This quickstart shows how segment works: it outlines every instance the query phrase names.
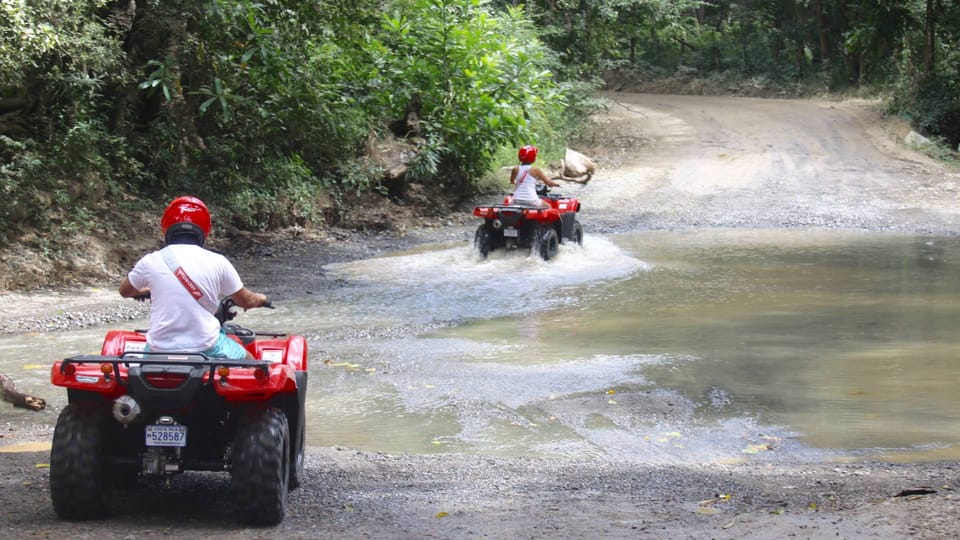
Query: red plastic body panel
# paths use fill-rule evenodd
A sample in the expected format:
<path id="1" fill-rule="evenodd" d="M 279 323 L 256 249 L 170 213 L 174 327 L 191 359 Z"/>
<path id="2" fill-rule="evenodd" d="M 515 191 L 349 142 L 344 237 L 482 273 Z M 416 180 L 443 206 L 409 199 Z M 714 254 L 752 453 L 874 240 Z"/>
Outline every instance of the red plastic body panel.
<path id="1" fill-rule="evenodd" d="M 503 205 L 495 206 L 478 206 L 474 208 L 473 215 L 485 219 L 494 219 L 502 215 L 510 216 L 517 212 L 523 212 L 524 219 L 529 221 L 552 222 L 559 220 L 561 215 L 570 212 L 578 212 L 580 208 L 579 200 L 572 198 L 544 198 L 540 199 L 550 204 L 549 208 L 538 209 L 515 206 L 505 208 L 513 203 L 513 197 L 509 195 L 504 198 Z"/>
<path id="2" fill-rule="evenodd" d="M 265 381 L 258 380 L 255 376 L 255 369 L 249 368 L 231 368 L 226 380 L 219 376 L 215 376 L 214 389 L 229 402 L 252 402 L 266 400 L 279 393 L 295 392 L 297 388 L 294 370 L 291 366 L 283 364 L 272 364 L 269 369 L 269 375 Z"/>
<path id="3" fill-rule="evenodd" d="M 72 374 L 68 374 L 61 371 L 62 361 L 55 361 L 51 371 L 51 383 L 56 386 L 98 393 L 109 399 L 114 399 L 126 393 L 125 387 L 117 383 L 116 377 L 112 375 L 106 377 L 100 370 L 100 363 L 80 364 L 76 366 L 76 371 Z M 125 376 L 126 368 L 122 368 L 120 376 Z"/>
<path id="4" fill-rule="evenodd" d="M 298 335 L 294 335 L 284 339 L 269 339 L 257 340 L 245 346 L 248 351 L 257 359 L 264 359 L 263 352 L 269 350 L 283 350 L 283 358 L 282 363 L 290 366 L 296 371 L 307 371 L 307 346 L 305 338 Z"/>
<path id="5" fill-rule="evenodd" d="M 118 356 L 122 354 L 126 351 L 127 343 L 146 343 L 146 335 L 130 331 L 122 330 L 110 330 L 105 337 L 101 350 L 101 355 L 110 356 Z"/>
<path id="6" fill-rule="evenodd" d="M 264 352 L 272 350 L 279 351 L 279 361 L 268 365 L 268 377 L 257 379 L 256 368 L 231 367 L 226 379 L 215 374 L 213 386 L 216 392 L 229 402 L 252 402 L 266 400 L 279 393 L 293 392 L 297 390 L 296 371 L 307 371 L 307 342 L 302 336 L 294 335 L 283 339 L 275 338 L 257 340 L 245 346 L 258 360 L 262 359 Z M 109 399 L 114 399 L 126 393 L 125 385 L 118 384 L 115 373 L 104 374 L 101 370 L 101 364 L 111 363 L 109 358 L 104 358 L 103 362 L 72 363 L 76 370 L 69 375 L 62 370 L 63 361 L 55 361 L 51 371 L 51 383 L 56 386 L 98 393 Z M 106 334 L 100 353 L 104 357 L 117 357 L 128 351 L 141 352 L 146 340 L 145 334 L 122 330 L 111 330 Z M 128 368 L 122 362 L 116 365 L 121 379 L 126 379 Z M 129 362 L 137 362 L 133 357 Z M 209 380 L 209 373 L 204 379 Z"/>

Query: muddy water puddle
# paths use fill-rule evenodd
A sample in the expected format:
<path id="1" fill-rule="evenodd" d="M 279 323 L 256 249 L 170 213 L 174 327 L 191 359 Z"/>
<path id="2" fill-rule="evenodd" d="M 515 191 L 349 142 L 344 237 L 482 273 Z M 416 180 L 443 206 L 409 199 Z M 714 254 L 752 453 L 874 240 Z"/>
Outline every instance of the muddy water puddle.
<path id="1" fill-rule="evenodd" d="M 557 260 L 545 262 L 516 253 L 479 260 L 466 243 L 431 246 L 389 256 L 325 267 L 337 288 L 282 303 L 277 310 L 245 313 L 243 323 L 254 328 L 291 330 L 308 335 L 311 351 L 308 434 L 310 443 L 393 452 L 468 452 L 517 455 L 574 455 L 658 462 L 804 458 L 829 453 L 840 458 L 878 457 L 907 461 L 960 458 L 960 362 L 956 361 L 960 347 L 960 239 L 830 231 L 750 231 L 648 232 L 594 237 L 588 233 L 583 247 L 563 246 Z M 2 339 L 0 367 L 24 389 L 48 398 L 53 406 L 43 414 L 4 409 L 5 422 L 53 422 L 66 397 L 47 384 L 49 360 L 63 353 L 95 352 L 103 329 Z"/>

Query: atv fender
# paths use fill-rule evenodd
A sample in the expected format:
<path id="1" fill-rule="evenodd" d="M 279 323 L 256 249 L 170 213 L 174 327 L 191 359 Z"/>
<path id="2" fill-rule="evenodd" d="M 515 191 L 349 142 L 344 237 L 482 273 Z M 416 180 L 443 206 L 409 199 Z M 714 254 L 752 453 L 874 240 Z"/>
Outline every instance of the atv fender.
<path id="1" fill-rule="evenodd" d="M 73 390 L 95 393 L 100 395 L 107 400 L 112 400 L 126 393 L 126 389 L 117 382 L 117 378 L 113 376 L 105 376 L 100 370 L 100 364 L 93 364 L 79 365 L 74 374 L 68 374 L 62 369 L 63 361 L 57 360 L 51 368 L 51 383 L 56 386 L 64 387 Z"/>
<path id="2" fill-rule="evenodd" d="M 257 359 L 278 362 L 288 365 L 297 371 L 307 371 L 307 344 L 305 338 L 298 335 L 294 335 L 286 339 L 257 340 L 246 347 L 249 352 Z"/>
<path id="3" fill-rule="evenodd" d="M 248 402 L 257 402 L 267 400 L 278 394 L 285 393 L 295 394 L 298 389 L 298 380 L 294 370 L 290 365 L 274 364 L 270 366 L 266 380 L 259 380 L 256 375 L 257 368 L 231 368 L 229 376 L 225 379 L 218 377 L 215 386 L 216 393 L 228 401 L 237 403 Z"/>
<path id="4" fill-rule="evenodd" d="M 124 330 L 111 330 L 106 335 L 102 344 L 101 355 L 106 356 L 120 356 L 126 352 L 143 351 L 146 344 L 146 336 L 142 333 Z"/>

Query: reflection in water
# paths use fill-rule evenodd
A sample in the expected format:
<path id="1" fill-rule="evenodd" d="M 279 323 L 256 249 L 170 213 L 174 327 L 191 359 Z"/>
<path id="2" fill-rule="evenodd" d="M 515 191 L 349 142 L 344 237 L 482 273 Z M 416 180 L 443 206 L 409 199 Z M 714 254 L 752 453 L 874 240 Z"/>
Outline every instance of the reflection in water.
<path id="1" fill-rule="evenodd" d="M 622 327 L 634 319 L 635 339 L 646 351 L 693 355 L 700 360 L 646 372 L 648 377 L 702 403 L 715 387 L 731 393 L 734 410 L 798 430 L 806 443 L 821 447 L 862 450 L 957 445 L 960 396 L 950 389 L 958 374 L 957 353 L 960 347 L 954 325 L 960 310 L 960 282 L 956 278 L 960 243 L 955 239 L 876 236 L 831 232 L 756 234 L 733 233 L 689 234 L 677 242 L 658 242 L 655 234 L 624 238 L 627 249 L 641 253 L 657 267 L 651 286 L 659 291 L 646 302 L 657 315 L 656 321 L 625 304 L 607 307 Z"/>
<path id="2" fill-rule="evenodd" d="M 902 460 L 955 459 L 960 455 L 960 394 L 953 388 L 960 375 L 960 340 L 953 328 L 960 317 L 960 239 L 822 231 L 705 231 L 701 232 L 644 232 L 606 238 L 588 235 L 583 247 L 564 245 L 557 260 L 546 262 L 516 252 L 480 260 L 466 244 L 437 246 L 413 252 L 329 266 L 325 271 L 343 285 L 313 297 L 282 302 L 275 312 L 244 314 L 242 322 L 255 328 L 292 330 L 309 336 L 312 362 L 308 435 L 311 444 L 338 445 L 394 452 L 447 452 L 603 456 L 652 461 L 761 459 L 764 453 L 796 456 L 822 448 Z M 98 349 L 102 329 L 89 331 L 1 339 L 0 367 L 25 388 L 51 400 L 50 424 L 66 398 L 47 383 L 51 358 Z M 12 412 L 4 417 L 37 423 L 37 413 Z"/>

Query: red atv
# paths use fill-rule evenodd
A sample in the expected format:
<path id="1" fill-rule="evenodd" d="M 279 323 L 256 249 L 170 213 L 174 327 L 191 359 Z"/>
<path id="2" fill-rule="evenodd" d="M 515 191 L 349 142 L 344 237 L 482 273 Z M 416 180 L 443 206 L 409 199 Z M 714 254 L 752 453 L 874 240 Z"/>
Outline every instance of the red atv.
<path id="1" fill-rule="evenodd" d="M 53 384 L 66 388 L 69 403 L 59 415 L 53 438 L 50 462 L 50 489 L 54 510 L 60 518 L 75 520 L 98 518 L 109 513 L 111 488 L 136 484 L 140 480 L 164 480 L 186 471 L 229 471 L 239 520 L 256 526 L 280 523 L 285 514 L 288 491 L 300 486 L 304 477 L 305 398 L 307 386 L 307 344 L 302 336 L 252 331 L 227 322 L 236 316 L 232 299 L 222 301 L 217 315 L 228 335 L 242 344 L 257 360 L 232 360 L 208 357 L 200 353 L 145 353 L 146 331 L 108 331 L 100 355 L 75 356 L 54 363 L 51 376 Z"/>
<path id="2" fill-rule="evenodd" d="M 549 204 L 549 207 L 541 208 L 513 204 L 513 197 L 509 194 L 502 203 L 489 206 L 477 206 L 472 214 L 485 220 L 477 229 L 474 243 L 481 256 L 485 257 L 492 251 L 499 248 L 512 249 L 516 248 L 535 249 L 544 260 L 549 260 L 556 256 L 561 242 L 571 241 L 581 245 L 583 240 L 583 229 L 577 217 L 580 207 L 579 201 L 574 198 L 549 194 L 549 188 L 544 185 L 538 185 L 537 192 L 541 199 Z"/>

